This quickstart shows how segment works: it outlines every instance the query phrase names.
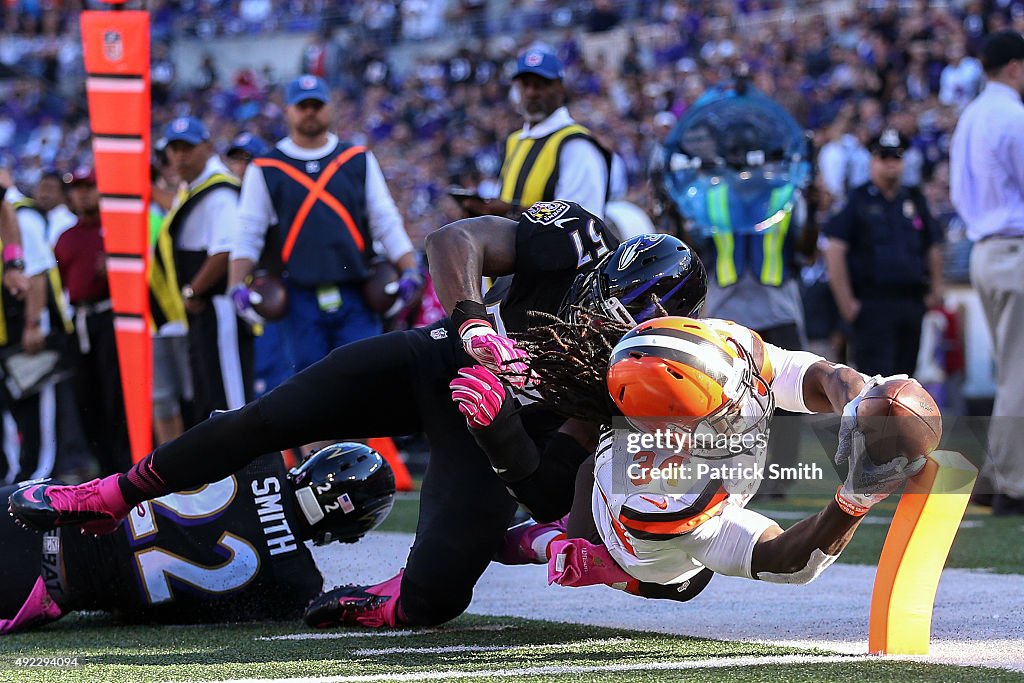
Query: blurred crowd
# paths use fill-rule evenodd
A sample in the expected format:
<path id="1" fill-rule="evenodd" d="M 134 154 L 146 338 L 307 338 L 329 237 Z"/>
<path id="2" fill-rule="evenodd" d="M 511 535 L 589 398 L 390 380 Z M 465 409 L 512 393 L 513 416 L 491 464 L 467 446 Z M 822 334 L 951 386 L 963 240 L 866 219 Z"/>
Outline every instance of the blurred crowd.
<path id="1" fill-rule="evenodd" d="M 755 86 L 783 103 L 813 134 L 819 155 L 818 184 L 832 199 L 866 178 L 866 141 L 891 123 L 912 140 L 905 181 L 924 185 L 938 204 L 948 203 L 943 192 L 948 141 L 959 110 L 979 91 L 983 74 L 974 53 L 984 32 L 1024 25 L 1024 2 L 890 3 L 854 13 L 821 14 L 821 7 L 809 3 L 675 0 L 633 3 L 597 3 L 585 21 L 577 4 L 525 0 L 480 16 L 483 36 L 467 38 L 462 48 L 442 59 L 426 58 L 397 69 L 384 45 L 400 36 L 404 2 L 341 3 L 337 10 L 373 32 L 372 11 L 388 6 L 398 34 L 348 41 L 349 33 L 322 22 L 301 56 L 302 71 L 322 76 L 335 88 L 339 135 L 370 144 L 379 157 L 415 242 L 453 216 L 443 191 L 450 183 L 472 186 L 497 174 L 503 137 L 519 124 L 507 100 L 508 74 L 518 49 L 537 42 L 548 44 L 566 63 L 571 110 L 624 159 L 631 197 L 651 210 L 645 187 L 649 158 L 674 121 L 711 85 L 728 78 L 739 65 L 748 66 Z M 20 186 L 31 191 L 45 170 L 72 168 L 90 159 L 88 127 L 71 18 L 77 4 L 8 3 L 0 58 L 9 76 L 0 82 L 0 147 Z M 230 16 L 244 22 L 257 4 L 276 17 L 268 26 L 288 25 L 282 16 L 310 16 L 322 9 L 318 2 L 153 3 L 153 130 L 158 130 L 177 115 L 192 114 L 204 119 L 220 149 L 242 128 L 273 141 L 283 136 L 279 81 L 270 65 L 224 74 L 211 53 L 202 60 L 198 87 L 176 74 L 169 50 L 181 24 L 197 32 L 207 14 L 216 25 L 212 33 L 229 32 Z M 610 28 L 629 33 L 623 60 L 583 59 L 586 32 Z M 446 9 L 462 14 L 475 5 L 467 2 Z M 565 30 L 535 32 L 563 24 Z"/>
<path id="2" fill-rule="evenodd" d="M 651 179 L 651 167 L 661 161 L 662 143 L 674 124 L 709 88 L 747 72 L 754 87 L 781 103 L 811 135 L 814 153 L 811 226 L 820 229 L 837 210 L 849 190 L 869 180 L 869 142 L 887 128 L 897 129 L 910 145 L 903 157 L 903 185 L 920 186 L 949 238 L 946 268 L 949 281 L 967 281 L 967 244 L 949 197 L 948 145 L 960 111 L 980 90 L 985 79 L 976 55 L 983 35 L 1005 28 L 1024 30 L 1024 0 L 887 2 L 864 6 L 781 0 L 693 0 L 566 2 L 520 0 L 493 7 L 484 0 L 380 0 L 349 2 L 242 0 L 238 2 L 157 0 L 146 5 L 152 13 L 152 81 L 154 141 L 176 117 L 195 116 L 207 127 L 214 150 L 223 155 L 241 131 L 275 142 L 287 134 L 280 77 L 269 63 L 227 74 L 212 52 L 203 56 L 198 74 L 179 75 L 171 53 L 176 39 L 297 30 L 312 36 L 295 59 L 301 72 L 321 76 L 330 86 L 337 136 L 369 147 L 377 157 L 414 246 L 421 249 L 427 233 L 463 215 L 446 192 L 453 185 L 485 191 L 499 174 L 505 137 L 523 122 L 509 100 L 509 84 L 517 54 L 526 47 L 541 47 L 556 53 L 566 67 L 565 83 L 572 115 L 620 158 L 627 199 L 644 208 L 660 229 L 676 230 Z M 20 191 L 32 196 L 45 178 L 92 163 L 76 13 L 91 2 L 8 1 L 0 29 L 0 168 L 8 169 Z M 443 32 L 460 40 L 445 56 L 397 60 L 389 45 L 434 38 Z"/>

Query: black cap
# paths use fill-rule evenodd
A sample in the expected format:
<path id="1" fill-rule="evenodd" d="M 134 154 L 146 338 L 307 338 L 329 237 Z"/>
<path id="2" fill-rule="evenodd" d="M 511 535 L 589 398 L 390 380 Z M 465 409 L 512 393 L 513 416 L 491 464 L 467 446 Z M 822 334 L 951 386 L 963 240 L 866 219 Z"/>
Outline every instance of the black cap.
<path id="1" fill-rule="evenodd" d="M 1016 60 L 1024 60 L 1024 36 L 1019 32 L 1011 30 L 1004 30 L 992 34 L 987 37 L 981 47 L 981 61 L 984 69 L 988 72 L 998 69 L 1010 62 Z"/>
<path id="2" fill-rule="evenodd" d="M 881 131 L 881 133 L 870 141 L 868 147 L 870 152 L 875 155 L 900 157 L 905 150 L 909 148 L 910 144 L 909 140 L 904 135 L 894 128 L 886 128 Z"/>

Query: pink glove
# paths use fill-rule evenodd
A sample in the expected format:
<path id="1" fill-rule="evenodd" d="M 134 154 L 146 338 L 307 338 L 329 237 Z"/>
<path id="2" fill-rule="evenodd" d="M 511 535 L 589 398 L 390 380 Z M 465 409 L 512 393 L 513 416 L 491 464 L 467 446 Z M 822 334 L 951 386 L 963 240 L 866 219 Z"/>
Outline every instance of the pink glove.
<path id="1" fill-rule="evenodd" d="M 616 564 L 605 546 L 592 544 L 581 538 L 552 541 L 549 549 L 548 576 L 549 584 L 556 583 L 563 586 L 578 587 L 602 584 L 611 585 L 631 582 L 636 580 Z"/>
<path id="2" fill-rule="evenodd" d="M 506 379 L 514 388 L 521 389 L 527 384 L 527 365 L 521 361 L 529 357 L 526 352 L 518 348 L 513 340 L 498 334 L 489 323 L 479 320 L 469 320 L 460 328 L 460 335 L 466 353 L 483 366 L 498 375 L 510 375 Z"/>
<path id="3" fill-rule="evenodd" d="M 44 580 L 40 577 L 36 581 L 22 606 L 13 619 L 0 619 L 0 634 L 12 633 L 39 626 L 58 619 L 62 616 L 62 611 L 47 592 Z"/>
<path id="4" fill-rule="evenodd" d="M 506 396 L 504 384 L 487 368 L 478 365 L 459 370 L 459 377 L 452 380 L 449 386 L 452 392 L 452 399 L 457 403 L 459 411 L 466 417 L 468 423 L 472 428 L 479 429 L 489 426 L 500 410 Z"/>

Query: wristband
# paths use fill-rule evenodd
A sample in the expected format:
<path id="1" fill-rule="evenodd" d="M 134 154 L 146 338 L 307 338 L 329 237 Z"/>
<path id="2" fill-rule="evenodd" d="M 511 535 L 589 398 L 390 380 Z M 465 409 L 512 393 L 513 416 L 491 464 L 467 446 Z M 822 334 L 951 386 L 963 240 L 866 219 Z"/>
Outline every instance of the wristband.
<path id="1" fill-rule="evenodd" d="M 3 247 L 2 256 L 3 262 L 5 264 L 15 261 L 23 261 L 24 257 L 24 252 L 22 246 L 19 244 L 8 244 Z"/>
<path id="2" fill-rule="evenodd" d="M 856 503 L 845 498 L 842 494 L 843 487 L 841 485 L 836 491 L 835 500 L 843 512 L 848 515 L 854 517 L 862 517 L 867 514 L 870 508 Z"/>
<path id="3" fill-rule="evenodd" d="M 477 322 L 492 327 L 484 304 L 476 301 L 468 300 L 462 300 L 456 304 L 450 317 L 454 327 L 457 329 L 460 336 L 469 322 Z"/>

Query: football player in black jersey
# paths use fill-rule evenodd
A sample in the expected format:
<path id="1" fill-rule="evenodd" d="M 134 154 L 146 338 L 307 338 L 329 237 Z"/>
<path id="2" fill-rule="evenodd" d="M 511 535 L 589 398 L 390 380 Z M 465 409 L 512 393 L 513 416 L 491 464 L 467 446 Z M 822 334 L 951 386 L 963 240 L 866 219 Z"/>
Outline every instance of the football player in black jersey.
<path id="1" fill-rule="evenodd" d="M 321 590 L 323 579 L 304 540 L 320 545 L 335 541 L 353 542 L 378 525 L 391 510 L 396 486 L 392 470 L 379 454 L 363 444 L 341 443 L 321 449 L 298 468 L 286 473 L 280 454 L 260 456 L 235 474 L 194 491 L 172 494 L 139 504 L 111 535 L 84 535 L 75 530 L 57 529 L 40 536 L 17 526 L 9 517 L 0 521 L 0 543 L 5 550 L 0 570 L 0 635 L 39 626 L 77 610 L 106 610 L 125 620 L 170 623 L 221 622 L 295 618 Z M 10 495 L 16 488 L 8 486 L 1 495 Z"/>
<path id="2" fill-rule="evenodd" d="M 222 478 L 262 453 L 320 440 L 427 433 L 432 455 L 422 485 L 417 536 L 403 571 L 388 581 L 343 596 L 342 608 L 331 621 L 368 626 L 432 625 L 453 619 L 468 607 L 475 583 L 500 545 L 517 505 L 467 430 L 464 418 L 450 398 L 448 385 L 461 368 L 480 363 L 508 377 L 510 384 L 523 388 L 526 378 L 517 374 L 522 354 L 504 334 L 528 328 L 527 311 L 557 314 L 570 290 L 583 297 L 588 288 L 573 288 L 576 277 L 589 273 L 601 260 L 610 258 L 618 245 L 600 220 L 571 202 L 557 201 L 536 204 L 517 221 L 491 216 L 456 221 L 435 233 L 426 243 L 431 273 L 440 298 L 452 317 L 425 328 L 393 333 L 345 345 L 246 407 L 214 416 L 159 448 L 126 473 L 74 487 L 50 486 L 38 489 L 37 500 L 29 501 L 17 493 L 11 498 L 12 511 L 33 528 L 46 529 L 73 524 L 94 532 L 110 531 L 138 502 Z M 543 454 L 547 447 L 585 459 L 596 442 L 596 429 L 573 435 L 573 425 L 552 414 L 538 411 L 523 414 L 524 426 Z M 481 294 L 481 277 L 511 276 L 506 285 L 486 299 Z M 650 308 L 646 296 L 637 296 L 622 308 L 637 313 Z"/>

